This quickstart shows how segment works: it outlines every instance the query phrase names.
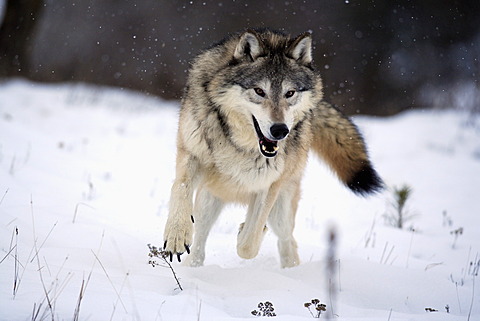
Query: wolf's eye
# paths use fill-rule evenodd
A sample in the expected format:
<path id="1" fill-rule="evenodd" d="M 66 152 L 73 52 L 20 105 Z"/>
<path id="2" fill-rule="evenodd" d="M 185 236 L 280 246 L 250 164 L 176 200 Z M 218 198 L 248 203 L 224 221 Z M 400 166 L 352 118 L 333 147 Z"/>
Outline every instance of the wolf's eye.
<path id="1" fill-rule="evenodd" d="M 265 92 L 260 88 L 254 88 L 255 93 L 260 96 L 263 97 L 265 96 Z"/>
<path id="2" fill-rule="evenodd" d="M 286 92 L 285 96 L 286 98 L 290 98 L 295 94 L 295 90 L 290 90 Z"/>

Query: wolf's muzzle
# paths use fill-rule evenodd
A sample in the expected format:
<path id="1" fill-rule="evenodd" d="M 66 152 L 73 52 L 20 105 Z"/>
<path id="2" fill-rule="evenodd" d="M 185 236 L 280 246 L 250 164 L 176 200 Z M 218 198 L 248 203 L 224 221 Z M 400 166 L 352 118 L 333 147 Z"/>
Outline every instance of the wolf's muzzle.
<path id="1" fill-rule="evenodd" d="M 260 151 L 265 157 L 272 157 L 276 156 L 279 149 L 278 145 L 278 141 L 283 139 L 289 134 L 289 130 L 285 123 L 275 123 L 270 127 L 270 131 L 271 139 L 265 137 L 261 130 L 256 118 L 252 115 L 253 122 L 255 130 L 259 139 L 259 143 Z"/>

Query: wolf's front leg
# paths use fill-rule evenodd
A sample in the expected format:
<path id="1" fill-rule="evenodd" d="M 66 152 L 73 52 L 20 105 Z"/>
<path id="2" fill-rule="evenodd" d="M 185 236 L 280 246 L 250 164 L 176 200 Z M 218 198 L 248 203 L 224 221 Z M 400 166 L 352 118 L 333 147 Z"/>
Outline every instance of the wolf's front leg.
<path id="1" fill-rule="evenodd" d="M 172 187 L 171 193 L 169 214 L 165 228 L 164 235 L 164 250 L 169 253 L 171 262 L 173 255 L 176 255 L 180 262 L 180 255 L 185 252 L 189 253 L 193 235 L 193 219 L 191 218 L 192 212 L 192 194 L 185 183 L 176 181 Z"/>
<path id="2" fill-rule="evenodd" d="M 276 181 L 267 192 L 258 193 L 253 196 L 248 207 L 248 210 L 245 221 L 240 227 L 240 230 L 237 239 L 237 252 L 239 256 L 245 259 L 249 259 L 254 258 L 258 254 L 263 237 L 266 231 L 266 224 L 269 215 L 278 195 L 280 183 Z"/>
<path id="3" fill-rule="evenodd" d="M 300 196 L 300 176 L 298 179 L 287 184 L 287 188 L 282 189 L 270 214 L 268 219 L 269 225 L 278 238 L 278 247 L 280 258 L 282 268 L 297 266 L 300 262 L 297 249 L 297 244 L 294 238 L 293 233 L 296 213 Z"/>
<path id="4" fill-rule="evenodd" d="M 189 253 L 192 242 L 193 234 L 193 206 L 192 201 L 195 184 L 194 178 L 196 173 L 197 166 L 195 161 L 190 159 L 186 153 L 180 150 L 177 154 L 176 178 L 171 190 L 171 194 L 169 206 L 169 215 L 166 224 L 164 234 L 164 250 L 169 253 L 171 262 L 175 254 L 180 262 L 180 255 L 185 252 Z"/>
<path id="5" fill-rule="evenodd" d="M 205 258 L 205 247 L 208 235 L 212 227 L 216 221 L 220 213 L 224 206 L 224 202 L 210 193 L 206 188 L 199 187 L 197 191 L 193 215 L 195 222 L 195 231 L 193 245 L 191 251 L 193 252 L 187 257 L 186 264 L 193 267 L 202 266 Z"/>

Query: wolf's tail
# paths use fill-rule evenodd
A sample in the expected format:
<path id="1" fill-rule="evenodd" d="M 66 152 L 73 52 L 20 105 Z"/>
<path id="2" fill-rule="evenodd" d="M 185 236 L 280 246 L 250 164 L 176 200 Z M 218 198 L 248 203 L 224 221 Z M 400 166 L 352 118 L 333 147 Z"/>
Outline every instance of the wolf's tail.
<path id="1" fill-rule="evenodd" d="M 345 116 L 339 111 L 332 106 L 326 103 L 321 103 L 321 105 L 316 109 L 312 119 L 313 141 L 312 147 L 315 153 L 327 163 L 337 175 L 341 181 L 355 193 L 364 196 L 368 194 L 380 191 L 383 187 L 383 182 L 373 167 L 369 159 L 365 144 L 361 135 L 356 126 Z"/>

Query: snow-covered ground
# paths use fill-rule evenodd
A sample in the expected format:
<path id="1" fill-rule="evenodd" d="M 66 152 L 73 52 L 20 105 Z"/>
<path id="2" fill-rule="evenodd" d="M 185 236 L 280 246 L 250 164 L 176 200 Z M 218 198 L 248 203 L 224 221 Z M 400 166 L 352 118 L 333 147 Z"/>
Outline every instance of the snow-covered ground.
<path id="1" fill-rule="evenodd" d="M 303 304 L 316 297 L 340 320 L 480 320 L 480 281 L 477 276 L 480 258 L 480 120 L 458 111 L 413 111 L 390 118 L 355 117 L 367 141 L 374 164 L 389 186 L 411 185 L 413 193 L 407 205 L 410 214 L 415 215 L 401 231 L 385 224 L 384 214 L 392 210 L 390 191 L 365 199 L 354 196 L 313 157 L 305 174 L 302 199 L 297 218 L 296 233 L 302 264 L 292 269 L 280 269 L 275 237 L 268 232 L 257 259 L 246 261 L 237 257 L 235 249 L 236 233 L 246 211 L 239 207 L 228 207 L 212 231 L 207 247 L 206 266 L 192 269 L 175 263 L 173 267 L 184 290 L 179 290 L 169 268 L 149 266 L 147 244 L 161 246 L 163 228 L 168 211 L 169 189 L 174 177 L 175 138 L 178 104 L 126 91 L 80 85 L 42 85 L 21 81 L 0 83 L 0 320 L 248 320 L 256 317 L 251 314 L 259 302 L 272 301 L 278 320 L 308 320 L 313 318 Z M 328 232 L 332 228 L 339 234 L 334 275 L 327 272 Z M 330 293 L 328 284 L 334 284 L 338 291 Z M 426 308 L 439 310 L 427 313 Z"/>

